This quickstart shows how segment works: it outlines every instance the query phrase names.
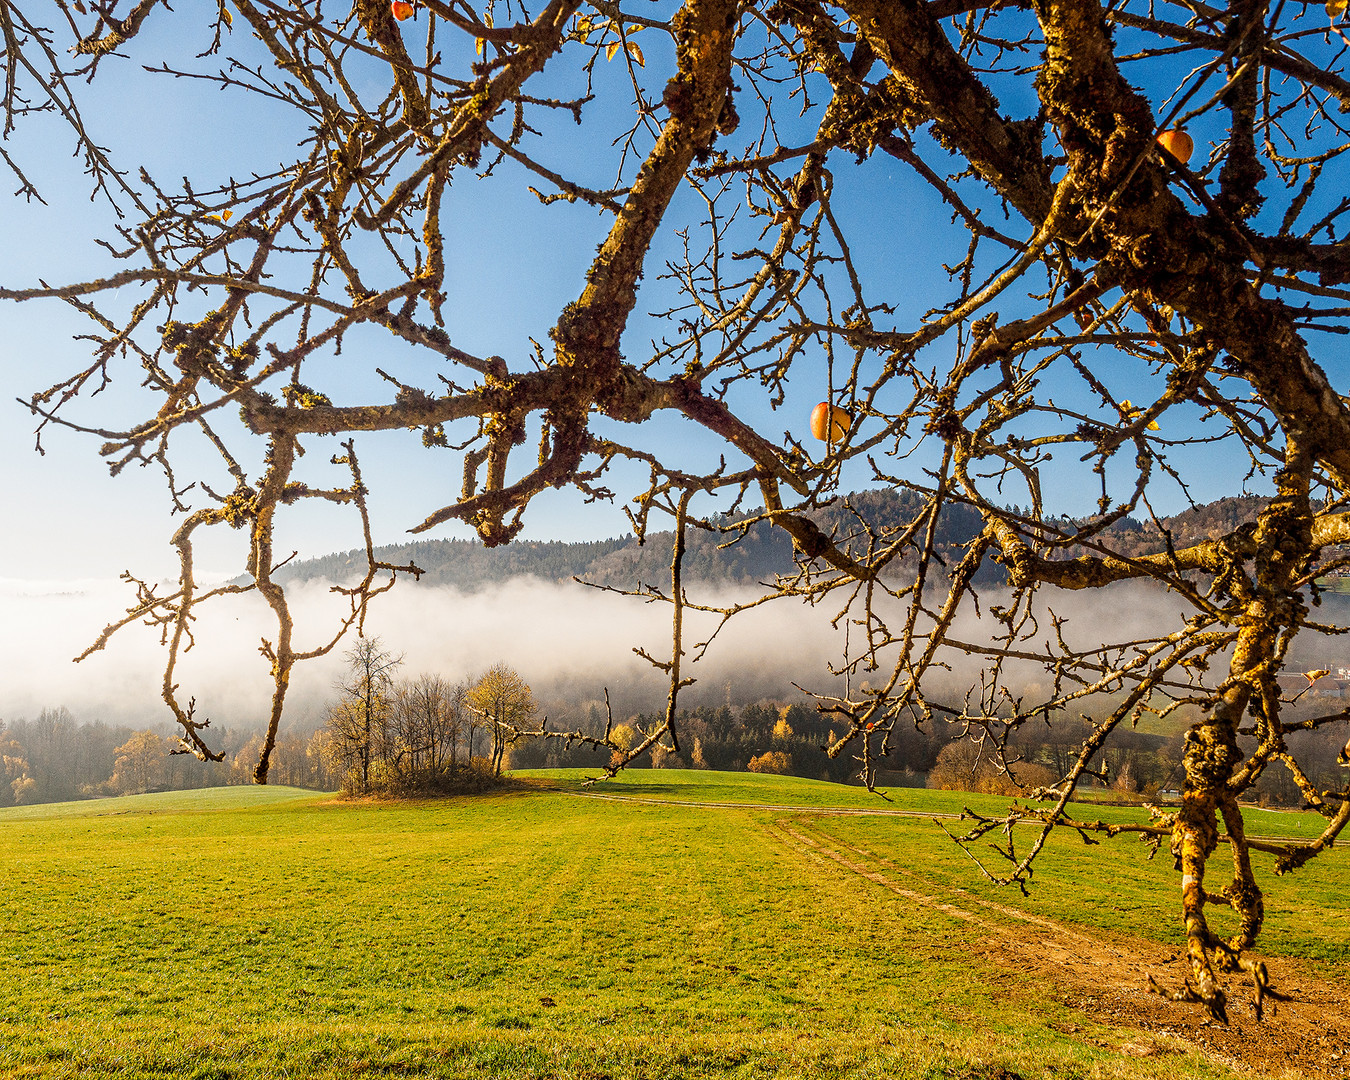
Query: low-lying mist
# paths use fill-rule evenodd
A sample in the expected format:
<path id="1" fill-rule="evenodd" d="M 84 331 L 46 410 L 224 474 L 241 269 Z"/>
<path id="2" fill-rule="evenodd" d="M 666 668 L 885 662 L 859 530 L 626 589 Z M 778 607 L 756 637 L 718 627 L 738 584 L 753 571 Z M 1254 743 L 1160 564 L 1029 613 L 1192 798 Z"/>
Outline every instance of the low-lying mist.
<path id="1" fill-rule="evenodd" d="M 473 677 L 500 660 L 520 671 L 555 720 L 566 720 L 560 705 L 597 701 L 608 687 L 617 717 L 662 707 L 667 678 L 632 651 L 638 645 L 662 661 L 670 654 L 670 606 L 580 586 L 520 578 L 477 591 L 403 583 L 374 602 L 365 629 L 404 659 L 403 676 L 431 672 L 453 681 Z M 165 653 L 157 629 L 128 626 L 102 651 L 75 665 L 71 662 L 134 598 L 120 582 L 91 581 L 56 583 L 6 581 L 0 587 L 8 615 L 1 632 L 7 676 L 0 702 L 0 720 L 34 716 L 44 707 L 65 705 L 80 720 L 159 727 L 171 719 L 160 698 Z M 845 688 L 828 670 L 844 653 L 845 629 L 831 627 L 843 594 L 816 607 L 786 599 L 743 613 L 722 630 L 702 660 L 686 671 L 698 681 L 680 695 L 685 706 L 794 697 L 793 683 L 827 694 Z M 271 684 L 259 642 L 276 634 L 270 611 L 257 594 L 220 598 L 199 610 L 194 643 L 176 669 L 181 702 L 196 697 L 198 715 L 228 727 L 258 727 L 266 718 Z M 1183 605 L 1179 598 L 1146 583 L 1128 583 L 1089 594 L 1043 593 L 1050 608 L 1071 620 L 1065 638 L 1075 645 L 1140 638 L 1178 627 Z M 342 670 L 346 640 L 324 658 L 297 665 L 288 701 L 287 723 L 306 727 L 317 722 Z M 316 647 L 334 630 L 347 602 L 320 582 L 289 587 L 298 650 Z M 979 660 L 953 652 L 950 671 L 935 672 L 928 692 L 959 702 L 978 678 Z M 957 639 L 986 642 L 996 625 L 986 612 L 1000 597 L 986 594 L 983 620 L 968 611 L 954 629 Z M 692 587 L 691 599 L 722 604 L 753 598 L 752 590 Z M 710 615 L 687 613 L 687 648 L 706 636 L 716 623 Z M 1309 641 L 1309 663 L 1336 667 L 1335 646 Z M 1039 665 L 1023 665 L 1016 675 L 1031 692 L 1044 676 Z M 891 651 L 878 674 L 854 676 L 882 682 L 895 658 Z M 1037 643 L 1051 636 L 1051 622 L 1043 618 Z M 861 632 L 853 625 L 849 641 L 856 656 Z"/>
<path id="2" fill-rule="evenodd" d="M 520 578 L 476 592 L 403 583 L 372 604 L 365 630 L 405 659 L 401 674 L 437 673 L 452 681 L 473 677 L 500 660 L 518 669 L 541 702 L 596 700 L 609 688 L 616 713 L 659 708 L 666 693 L 666 677 L 631 651 L 640 646 L 659 659 L 669 659 L 670 607 L 585 587 Z M 11 674 L 0 702 L 0 717 L 32 716 L 46 706 L 66 705 L 81 720 L 158 725 L 169 717 L 160 699 L 165 655 L 158 630 L 134 624 L 120 631 L 104 650 L 75 665 L 71 662 L 134 598 L 120 583 L 86 581 L 67 583 L 0 583 L 9 615 L 1 640 Z M 843 645 L 824 612 L 792 602 L 744 613 L 723 630 L 704 659 L 688 672 L 699 681 L 681 694 L 687 705 L 725 701 L 728 683 L 738 702 L 791 692 L 791 681 L 830 685 L 826 663 Z M 269 609 L 255 593 L 203 604 L 193 628 L 194 643 L 174 672 L 181 701 L 196 697 L 198 714 L 233 727 L 260 725 L 267 715 L 271 686 L 267 662 L 258 651 L 262 638 L 274 639 L 276 627 Z M 305 725 L 317 719 L 344 669 L 345 639 L 326 657 L 296 665 L 288 698 L 288 722 Z M 310 649 L 328 641 L 347 605 L 324 584 L 309 582 L 287 588 L 296 625 L 295 648 Z M 716 626 L 713 618 L 691 611 L 686 615 L 687 644 L 701 640 Z M 720 603 L 752 598 L 748 591 L 698 591 Z"/>

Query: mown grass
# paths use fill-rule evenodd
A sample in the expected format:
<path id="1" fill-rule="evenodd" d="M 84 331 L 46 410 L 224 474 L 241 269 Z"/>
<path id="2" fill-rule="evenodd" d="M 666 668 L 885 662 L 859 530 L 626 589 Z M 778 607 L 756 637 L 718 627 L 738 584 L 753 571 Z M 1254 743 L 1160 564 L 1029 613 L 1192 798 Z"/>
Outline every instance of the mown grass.
<path id="1" fill-rule="evenodd" d="M 1076 832 L 1065 830 L 1052 837 L 1040 862 L 1030 897 L 1013 890 L 997 890 L 997 902 L 1047 917 L 1125 934 L 1146 935 L 1151 927 L 1162 940 L 1176 924 L 1176 876 L 1165 842 L 1152 858 L 1149 848 L 1127 834 L 1095 844 L 1085 843 Z M 904 788 L 887 789 L 885 800 L 858 788 L 796 778 L 747 774 L 634 770 L 589 790 L 644 799 L 673 799 L 692 802 L 787 803 L 803 807 L 902 811 L 956 816 L 968 809 L 990 818 L 1003 814 L 1014 800 L 1004 796 Z M 1255 853 L 1253 862 L 1269 887 L 1262 951 L 1320 962 L 1329 970 L 1350 963 L 1350 919 L 1343 917 L 1343 899 L 1350 874 L 1343 854 L 1335 849 L 1288 878 L 1274 880 L 1272 856 Z M 818 831 L 922 874 L 923 879 L 949 887 L 981 890 L 985 880 L 967 857 L 931 825 L 915 825 L 897 817 L 880 823 L 873 818 L 830 817 L 813 822 Z M 1247 834 L 1291 839 L 1316 837 L 1326 824 L 1320 815 L 1244 808 Z M 1146 822 L 1149 814 L 1139 807 L 1071 803 L 1070 814 L 1082 822 Z M 585 790 L 583 770 L 519 774 L 550 781 L 568 789 Z M 972 848 L 994 874 L 1006 873 L 1009 865 L 985 843 Z M 1015 831 L 1019 854 L 1030 844 L 1036 827 L 1025 823 Z M 1211 909 L 1211 923 L 1226 933 L 1231 929 L 1222 910 Z M 946 828 L 958 836 L 974 822 L 943 820 Z"/>
<path id="2" fill-rule="evenodd" d="M 964 889 L 1028 913 L 1126 935 L 1179 943 L 1179 885 L 1166 842 L 1151 859 L 1149 848 L 1127 835 L 1088 846 L 1072 831 L 1053 835 L 1039 858 L 1029 896 L 1012 889 L 993 890 L 970 861 L 952 845 L 945 851 L 932 849 L 931 839 L 905 823 L 870 829 L 865 819 L 832 818 L 814 822 L 817 832 L 916 872 L 933 885 Z M 1350 867 L 1341 851 L 1333 850 L 1289 877 L 1275 878 L 1272 857 L 1257 853 L 1252 857 L 1265 892 L 1265 923 L 1259 949 L 1265 954 L 1297 957 L 1311 962 L 1325 974 L 1343 973 L 1350 962 L 1350 920 L 1344 917 L 1344 895 L 1350 880 Z M 971 851 L 994 874 L 1007 874 L 1009 863 L 986 843 L 972 845 Z M 1236 920 L 1228 910 L 1215 906 L 1207 909 L 1211 927 L 1226 935 L 1236 931 Z M 1031 826 L 1021 826 L 1014 832 L 1019 856 L 1029 847 L 1034 835 Z M 1210 865 L 1221 886 L 1228 866 L 1221 857 Z"/>
<path id="3" fill-rule="evenodd" d="M 884 788 L 882 794 L 869 793 L 863 788 L 795 777 L 746 773 L 687 770 L 629 770 L 610 780 L 588 786 L 586 781 L 602 773 L 600 769 L 520 770 L 513 776 L 571 792 L 619 796 L 657 801 L 785 805 L 823 809 L 830 808 L 876 811 L 897 810 L 927 815 L 960 814 L 969 809 L 986 816 L 999 816 L 1015 801 L 1011 797 L 905 787 Z M 1252 807 L 1243 809 L 1249 834 L 1297 838 L 1318 836 L 1326 822 L 1317 814 L 1265 810 Z M 1081 802 L 1071 804 L 1071 815 L 1080 821 L 1147 822 L 1148 812 L 1139 807 L 1096 803 L 1089 788 Z"/>
<path id="4" fill-rule="evenodd" d="M 296 791 L 248 788 L 0 812 L 0 921 L 0 1077 L 370 1077 L 379 1076 L 643 1078 L 743 1077 L 998 1077 L 1194 1077 L 1230 1075 L 1220 1066 L 1186 1053 L 1122 1060 L 1113 1049 L 1132 1036 L 1072 1013 L 1028 975 L 986 971 L 961 943 L 972 927 L 932 909 L 913 907 L 862 879 L 800 857 L 767 829 L 783 812 L 605 802 L 547 789 L 399 804 L 345 803 Z M 932 824 L 913 818 L 814 818 L 812 827 L 899 859 L 942 882 L 977 888 L 965 860 Z M 701 802 L 876 806 L 865 792 L 776 778 L 667 773 L 646 778 Z M 639 775 L 611 789 L 643 790 Z"/>

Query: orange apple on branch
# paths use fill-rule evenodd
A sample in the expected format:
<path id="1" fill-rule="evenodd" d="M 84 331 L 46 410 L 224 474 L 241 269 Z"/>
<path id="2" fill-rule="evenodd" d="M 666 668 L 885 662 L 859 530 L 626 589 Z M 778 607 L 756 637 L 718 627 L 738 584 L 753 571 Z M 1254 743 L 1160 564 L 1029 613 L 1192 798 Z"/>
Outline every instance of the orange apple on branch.
<path id="1" fill-rule="evenodd" d="M 1158 144 L 1172 157 L 1183 165 L 1187 163 L 1192 155 L 1194 148 L 1193 139 L 1184 129 L 1179 127 L 1162 131 L 1157 137 Z"/>
<path id="2" fill-rule="evenodd" d="M 840 442 L 851 427 L 851 418 L 847 411 L 840 407 L 832 405 L 828 402 L 819 402 L 813 410 L 810 419 L 811 434 L 817 439 L 831 443 Z"/>

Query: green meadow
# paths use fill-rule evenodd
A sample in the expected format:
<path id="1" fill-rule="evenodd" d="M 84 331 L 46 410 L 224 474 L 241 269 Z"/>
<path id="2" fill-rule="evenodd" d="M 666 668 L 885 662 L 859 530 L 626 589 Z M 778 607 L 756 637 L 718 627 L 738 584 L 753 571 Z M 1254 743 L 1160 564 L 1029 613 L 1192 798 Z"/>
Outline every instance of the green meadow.
<path id="1" fill-rule="evenodd" d="M 522 774 L 520 788 L 485 796 L 393 803 L 346 802 L 293 789 L 232 788 L 0 811 L 0 960 L 0 1077 L 245 1077 L 800 1078 L 1219 1077 L 1253 1074 L 1164 1037 L 1146 1056 L 1121 1056 L 1140 1032 L 1079 1008 L 1033 969 L 993 964 L 978 946 L 988 930 L 1018 926 L 1018 911 L 1100 931 L 1176 942 L 1173 875 L 1165 851 L 1153 860 L 1130 838 L 1087 850 L 1075 837 L 1055 838 L 1030 898 L 986 886 L 971 862 L 926 815 L 1000 809 L 1008 800 L 902 789 L 887 802 L 853 789 L 790 778 L 668 771 L 635 773 L 589 791 L 622 798 L 585 798 L 580 773 Z M 1265 946 L 1330 973 L 1350 959 L 1350 928 L 1335 907 L 1350 874 L 1337 851 L 1271 897 Z M 823 854 L 843 851 L 930 899 L 919 903 Z M 1306 827 L 1287 815 L 1262 815 L 1250 831 L 1289 835 Z M 941 905 L 979 905 L 983 929 Z M 1085 816 L 1121 818 L 1138 811 L 1085 806 Z M 815 814 L 822 807 L 917 814 Z"/>

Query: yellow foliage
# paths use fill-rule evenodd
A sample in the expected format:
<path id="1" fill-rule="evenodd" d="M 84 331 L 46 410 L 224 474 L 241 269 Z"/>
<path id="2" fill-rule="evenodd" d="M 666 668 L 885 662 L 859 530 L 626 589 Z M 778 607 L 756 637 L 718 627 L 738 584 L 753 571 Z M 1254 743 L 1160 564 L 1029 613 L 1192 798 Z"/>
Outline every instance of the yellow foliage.
<path id="1" fill-rule="evenodd" d="M 788 774 L 791 770 L 791 760 L 788 754 L 781 751 L 769 751 L 761 755 L 751 758 L 747 766 L 748 770 L 752 772 L 768 774 Z"/>
<path id="2" fill-rule="evenodd" d="M 988 794 L 1018 796 L 1033 788 L 1053 786 L 1059 779 L 1053 771 L 1044 765 L 1024 761 L 1012 764 L 1012 775 L 999 766 L 991 749 L 969 739 L 960 739 L 943 748 L 928 776 L 927 783 L 928 788 L 969 791 Z"/>

